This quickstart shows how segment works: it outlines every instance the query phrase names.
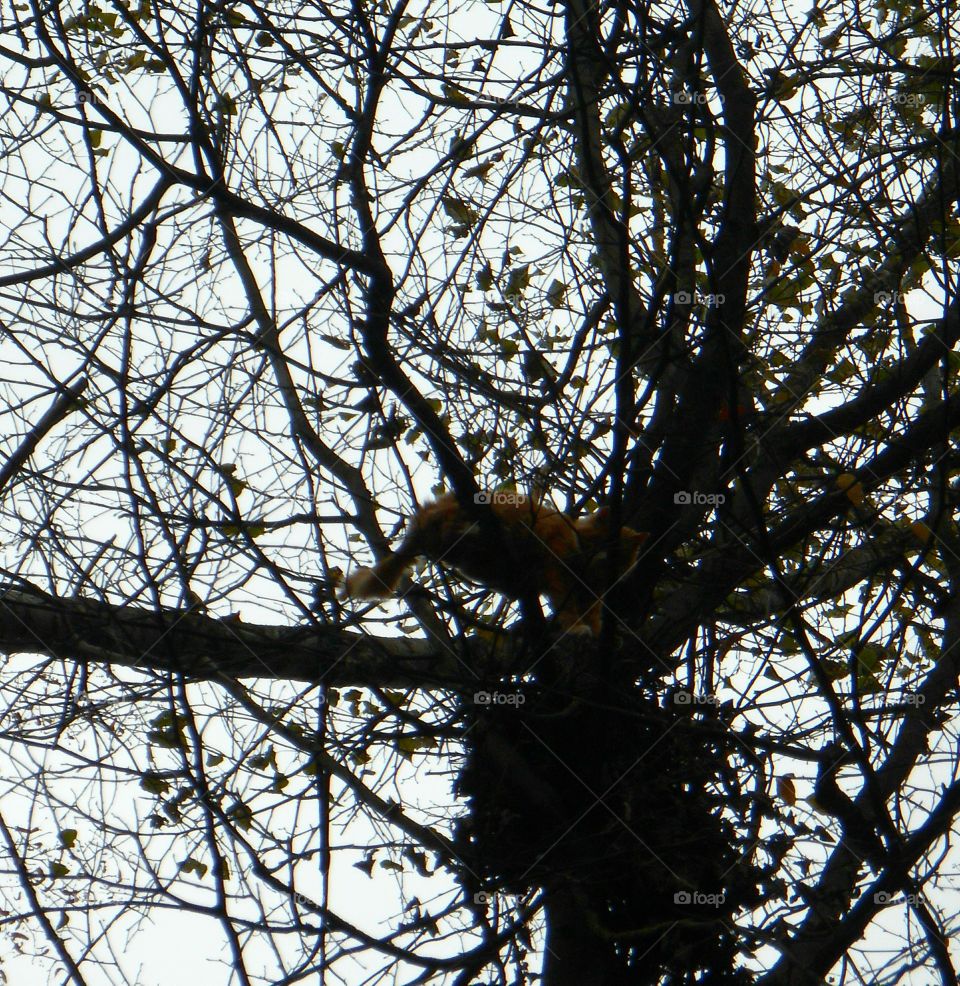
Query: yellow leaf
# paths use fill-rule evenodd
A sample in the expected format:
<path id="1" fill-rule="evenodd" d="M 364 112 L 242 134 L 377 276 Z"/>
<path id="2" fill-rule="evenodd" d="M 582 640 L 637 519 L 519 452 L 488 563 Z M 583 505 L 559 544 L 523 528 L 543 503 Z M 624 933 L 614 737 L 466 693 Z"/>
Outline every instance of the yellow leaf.
<path id="1" fill-rule="evenodd" d="M 400 739 L 396 744 L 398 752 L 405 758 L 409 760 L 415 752 L 425 748 L 430 748 L 435 746 L 435 742 L 432 738 L 423 736 L 408 736 Z"/>
<path id="2" fill-rule="evenodd" d="M 865 496 L 862 484 L 858 481 L 854 475 L 850 473 L 843 473 L 837 477 L 835 482 L 838 489 L 844 492 L 849 500 L 855 505 L 859 506 L 864 502 Z"/>
<path id="3" fill-rule="evenodd" d="M 455 85 L 451 83 L 443 83 L 442 88 L 443 95 L 452 102 L 459 105 L 471 105 L 471 101 L 467 95 Z"/>

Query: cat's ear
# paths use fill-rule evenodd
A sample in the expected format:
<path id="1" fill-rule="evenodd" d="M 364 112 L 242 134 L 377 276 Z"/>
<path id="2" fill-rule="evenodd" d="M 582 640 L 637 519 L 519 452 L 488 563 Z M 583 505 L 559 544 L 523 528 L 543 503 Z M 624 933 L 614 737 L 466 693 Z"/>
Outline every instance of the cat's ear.
<path id="1" fill-rule="evenodd" d="M 637 532 L 630 529 L 626 529 L 630 532 L 624 531 L 621 536 L 621 542 L 626 546 L 627 565 L 630 566 L 636 561 L 642 546 L 649 537 L 649 532 Z"/>

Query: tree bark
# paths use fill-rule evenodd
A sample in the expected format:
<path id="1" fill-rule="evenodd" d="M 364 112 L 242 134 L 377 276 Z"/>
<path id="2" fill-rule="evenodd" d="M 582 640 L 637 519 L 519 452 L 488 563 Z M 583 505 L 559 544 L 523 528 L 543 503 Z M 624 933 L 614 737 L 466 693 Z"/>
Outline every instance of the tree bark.
<path id="1" fill-rule="evenodd" d="M 458 641 L 456 649 L 432 640 L 374 637 L 317 624 L 291 627 L 242 623 L 238 618 L 216 619 L 193 610 L 153 610 L 132 606 L 116 605 L 79 597 L 54 597 L 28 585 L 0 584 L 0 653 L 32 653 L 63 660 L 184 673 L 195 679 L 215 680 L 221 676 L 275 678 L 336 685 L 363 684 L 395 688 L 462 686 L 481 656 L 487 668 L 491 663 L 491 644 L 478 640 Z M 495 660 L 508 666 L 518 644 L 508 638 L 496 646 Z"/>
<path id="2" fill-rule="evenodd" d="M 543 986 L 613 986 L 610 978 L 609 944 L 601 940 L 591 929 L 590 917 L 582 903 L 577 901 L 574 892 L 568 887 L 559 887 L 545 891 L 545 910 L 547 925 L 542 973 Z M 638 981 L 634 986 L 646 986 Z"/>

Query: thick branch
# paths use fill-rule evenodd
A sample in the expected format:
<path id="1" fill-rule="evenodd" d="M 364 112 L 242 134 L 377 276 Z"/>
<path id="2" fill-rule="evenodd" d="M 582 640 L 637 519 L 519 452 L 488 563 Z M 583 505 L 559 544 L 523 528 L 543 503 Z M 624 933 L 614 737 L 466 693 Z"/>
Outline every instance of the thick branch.
<path id="1" fill-rule="evenodd" d="M 863 271 L 861 286 L 849 295 L 837 309 L 824 316 L 800 357 L 793 362 L 793 368 L 771 401 L 786 417 L 787 406 L 778 398 L 785 392 L 796 402 L 800 402 L 809 391 L 825 375 L 833 357 L 857 326 L 865 323 L 877 305 L 876 294 L 880 291 L 896 291 L 905 273 L 918 256 L 931 234 L 950 212 L 952 204 L 960 198 L 960 176 L 956 161 L 956 146 L 951 143 L 946 147 L 939 167 L 920 195 L 916 205 L 895 222 L 884 243 L 885 258 L 876 269 Z"/>
<path id="2" fill-rule="evenodd" d="M 699 588 L 664 599 L 646 639 L 655 652 L 667 655 L 687 639 L 699 620 L 715 613 L 729 594 L 747 578 L 763 568 L 769 552 L 779 553 L 796 544 L 847 510 L 849 503 L 843 490 L 831 489 L 793 510 L 784 522 L 765 533 L 766 550 L 755 538 L 741 538 L 739 544 L 730 544 L 700 569 L 696 577 Z M 960 395 L 953 395 L 949 399 L 929 408 L 898 436 L 890 439 L 885 449 L 858 469 L 857 476 L 868 493 L 922 457 L 922 453 L 945 439 L 960 423 Z"/>
<path id="3" fill-rule="evenodd" d="M 36 589 L 7 584 L 0 587 L 0 653 L 29 652 L 58 659 L 182 673 L 196 679 L 220 680 L 222 673 L 236 678 L 259 677 L 325 683 L 332 686 L 357 685 L 397 688 L 470 686 L 474 678 L 470 670 L 481 658 L 488 663 L 488 643 L 461 642 L 457 653 L 429 641 L 400 638 L 376 638 L 321 625 L 294 627 L 248 624 L 235 619 L 215 619 L 191 610 L 151 610 L 78 598 L 56 598 Z M 499 646 L 498 651 L 507 662 L 510 647 Z"/>

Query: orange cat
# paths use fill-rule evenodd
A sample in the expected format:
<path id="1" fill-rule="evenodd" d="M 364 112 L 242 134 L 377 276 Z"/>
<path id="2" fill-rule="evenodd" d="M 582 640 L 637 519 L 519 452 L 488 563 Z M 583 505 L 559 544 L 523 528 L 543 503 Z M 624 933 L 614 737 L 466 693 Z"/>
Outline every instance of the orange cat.
<path id="1" fill-rule="evenodd" d="M 467 515 L 451 493 L 423 506 L 411 519 L 409 529 L 395 553 L 389 554 L 372 568 L 361 568 L 348 576 L 343 595 L 367 599 L 382 599 L 392 594 L 405 571 L 420 555 L 452 567 L 469 579 L 514 599 L 532 595 L 546 595 L 562 630 L 599 635 L 602 607 L 600 595 L 609 573 L 606 552 L 610 533 L 609 512 L 606 507 L 578 520 L 519 494 L 487 494 L 492 511 L 500 523 L 502 545 L 481 532 L 479 523 Z M 618 567 L 621 574 L 633 567 L 646 534 L 622 526 L 619 543 L 622 554 Z"/>

